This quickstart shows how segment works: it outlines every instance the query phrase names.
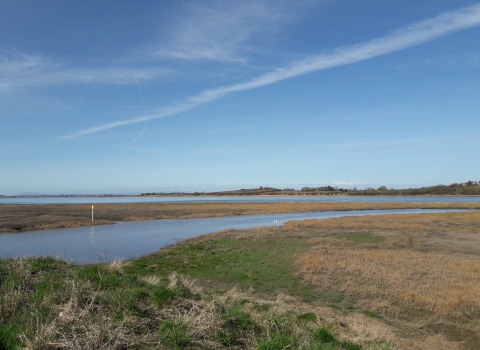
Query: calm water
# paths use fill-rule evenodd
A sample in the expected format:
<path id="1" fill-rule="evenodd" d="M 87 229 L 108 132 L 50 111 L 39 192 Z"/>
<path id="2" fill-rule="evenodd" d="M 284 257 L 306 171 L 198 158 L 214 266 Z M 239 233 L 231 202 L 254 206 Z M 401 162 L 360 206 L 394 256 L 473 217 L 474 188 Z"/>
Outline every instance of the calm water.
<path id="1" fill-rule="evenodd" d="M 127 259 L 137 257 L 151 253 L 161 248 L 174 243 L 176 239 L 183 239 L 221 230 L 232 228 L 241 229 L 264 226 L 271 226 L 276 219 L 280 225 L 289 220 L 300 220 L 314 218 L 329 218 L 345 216 L 374 215 L 389 213 L 404 213 L 451 212 L 463 210 L 432 210 L 413 209 L 409 210 L 377 210 L 355 211 L 312 212 L 306 213 L 274 214 L 192 219 L 170 219 L 147 221 L 123 222 L 112 225 L 108 225 L 63 229 L 47 230 L 8 234 L 0 234 L 0 258 L 31 256 L 59 256 L 66 260 L 73 261 L 82 264 L 102 262 L 110 262 L 116 258 Z"/>
<path id="2" fill-rule="evenodd" d="M 216 202 L 480 202 L 480 196 L 229 196 L 195 197 L 190 197 L 24 197 L 8 198 L 0 197 L 0 204 L 79 204 L 83 203 L 87 204 L 108 203 L 168 203 L 177 202 L 181 203 Z"/>

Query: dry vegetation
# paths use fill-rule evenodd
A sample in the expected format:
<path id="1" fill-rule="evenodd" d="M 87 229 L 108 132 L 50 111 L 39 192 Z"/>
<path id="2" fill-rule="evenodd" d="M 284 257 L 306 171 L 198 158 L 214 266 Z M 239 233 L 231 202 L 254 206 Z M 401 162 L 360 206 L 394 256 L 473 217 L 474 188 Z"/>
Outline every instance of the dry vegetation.
<path id="1" fill-rule="evenodd" d="M 322 290 L 337 291 L 359 299 L 358 305 L 370 311 L 394 318 L 418 322 L 419 327 L 434 333 L 441 333 L 454 340 L 465 340 L 471 348 L 480 342 L 480 238 L 480 212 L 410 215 L 388 215 L 372 217 L 356 217 L 287 223 L 287 227 L 307 230 L 312 237 L 309 241 L 313 248 L 296 258 L 301 270 L 299 274 L 304 281 L 318 286 Z"/>
<path id="2" fill-rule="evenodd" d="M 280 294 L 276 301 L 258 299 L 234 288 L 222 294 L 205 291 L 192 280 L 177 273 L 171 273 L 168 279 L 163 280 L 157 276 L 137 277 L 126 275 L 123 271 L 123 262 L 117 261 L 111 264 L 88 267 L 77 267 L 52 258 L 9 260 L 0 264 L 0 349 L 214 349 L 256 349 L 263 350 L 287 348 L 321 350 L 333 349 L 360 350 L 361 346 L 347 340 L 359 332 L 336 334 L 322 326 L 326 320 L 317 320 L 315 314 L 310 313 L 307 320 L 301 319 L 299 311 L 305 311 L 305 306 L 293 312 L 294 298 Z M 361 314 L 360 319 L 344 320 L 360 330 L 363 323 Z"/>
<path id="3" fill-rule="evenodd" d="M 361 202 L 355 203 L 284 202 L 280 203 L 148 203 L 126 204 L 101 204 L 95 205 L 95 225 L 110 224 L 120 221 L 134 221 L 179 218 L 192 218 L 281 213 L 350 210 L 396 209 L 480 209 L 480 203 L 395 203 L 369 203 Z M 0 232 L 16 232 L 32 230 L 49 229 L 91 225 L 91 205 L 77 204 L 45 204 L 17 205 L 5 204 L 0 206 Z"/>

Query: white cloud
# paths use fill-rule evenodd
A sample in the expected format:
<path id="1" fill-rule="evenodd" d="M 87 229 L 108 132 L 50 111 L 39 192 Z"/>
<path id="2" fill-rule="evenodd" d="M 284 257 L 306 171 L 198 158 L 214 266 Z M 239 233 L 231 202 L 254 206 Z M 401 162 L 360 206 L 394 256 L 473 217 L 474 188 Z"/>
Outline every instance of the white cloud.
<path id="1" fill-rule="evenodd" d="M 212 0 L 201 4 L 194 2 L 186 5 L 178 21 L 171 26 L 170 41 L 156 52 L 156 57 L 165 57 L 194 60 L 237 61 L 245 61 L 239 51 L 243 50 L 250 39 L 259 33 L 266 34 L 273 31 L 292 17 L 292 13 L 298 8 L 302 7 L 301 2 L 295 6 L 285 1 L 252 0 L 238 1 Z"/>
<path id="2" fill-rule="evenodd" d="M 171 116 L 184 112 L 219 99 L 231 93 L 249 90 L 276 83 L 280 81 L 313 72 L 358 62 L 405 49 L 412 46 L 419 45 L 426 42 L 451 33 L 480 25 L 480 3 L 472 6 L 464 8 L 404 27 L 387 35 L 368 42 L 339 48 L 328 54 L 317 55 L 307 59 L 295 62 L 284 68 L 279 68 L 243 83 L 235 84 L 214 89 L 206 90 L 197 95 L 189 97 L 183 101 L 167 107 L 162 108 L 154 114 L 126 120 L 113 122 L 79 131 L 59 138 L 64 139 L 72 138 L 105 130 L 120 126 Z"/>
<path id="3" fill-rule="evenodd" d="M 14 54 L 6 54 L 0 55 L 0 91 L 9 91 L 17 88 L 34 87 L 40 87 L 48 85 L 65 84 L 135 84 L 137 76 L 139 80 L 150 80 L 168 74 L 168 70 L 161 68 L 154 67 L 146 68 L 112 67 L 73 67 L 66 64 L 43 56 L 22 54 L 18 52 Z"/>

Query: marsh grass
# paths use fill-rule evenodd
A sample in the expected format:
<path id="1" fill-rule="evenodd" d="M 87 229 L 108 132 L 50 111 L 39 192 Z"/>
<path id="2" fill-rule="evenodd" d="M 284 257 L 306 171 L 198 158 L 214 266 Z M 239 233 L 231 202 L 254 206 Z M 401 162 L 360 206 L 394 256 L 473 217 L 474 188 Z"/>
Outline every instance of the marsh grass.
<path id="1" fill-rule="evenodd" d="M 311 239 L 312 248 L 297 259 L 304 272 L 302 276 L 304 280 L 330 290 L 341 290 L 346 294 L 371 300 L 384 300 L 424 309 L 443 314 L 467 314 L 476 315 L 480 314 L 480 261 L 478 257 L 480 239 L 479 235 L 480 213 L 443 213 L 441 214 L 401 215 L 383 216 L 376 221 L 371 217 L 344 218 L 340 221 L 331 220 L 317 221 L 293 222 L 288 225 L 296 227 L 307 225 L 331 231 L 351 231 L 333 236 L 338 242 L 329 237 Z M 465 250 L 459 251 L 463 245 Z"/>
<path id="2" fill-rule="evenodd" d="M 241 349 L 252 348 L 277 349 L 285 339 L 300 349 L 310 349 L 314 344 L 314 327 L 307 327 L 294 316 L 284 314 L 283 299 L 276 303 L 259 300 L 241 293 L 234 288 L 222 294 L 204 290 L 195 281 L 175 272 L 165 278 L 141 277 L 125 273 L 122 262 L 83 267 L 74 265 L 52 258 L 26 258 L 0 261 L 0 349 L 221 349 Z"/>
<path id="3" fill-rule="evenodd" d="M 267 240 L 251 244 L 244 240 L 239 240 L 229 237 L 223 237 L 216 239 L 208 239 L 190 240 L 178 245 L 169 247 L 151 255 L 134 260 L 125 269 L 130 273 L 141 275 L 157 274 L 161 276 L 167 276 L 170 271 L 175 270 L 194 277 L 215 282 L 220 289 L 228 289 L 235 285 L 246 290 L 250 288 L 261 294 L 276 295 L 279 291 L 300 296 L 305 300 L 312 300 L 317 298 L 316 288 L 302 282 L 300 278 L 295 275 L 296 267 L 288 258 L 307 249 L 307 242 L 295 239 L 275 240 Z"/>

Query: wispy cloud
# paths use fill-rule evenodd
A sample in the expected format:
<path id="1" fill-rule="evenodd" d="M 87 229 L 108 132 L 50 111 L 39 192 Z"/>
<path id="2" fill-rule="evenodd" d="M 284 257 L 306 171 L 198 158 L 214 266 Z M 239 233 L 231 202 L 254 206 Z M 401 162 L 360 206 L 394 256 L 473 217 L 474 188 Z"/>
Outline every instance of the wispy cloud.
<path id="1" fill-rule="evenodd" d="M 385 36 L 360 44 L 338 48 L 331 53 L 317 55 L 307 59 L 291 63 L 288 67 L 279 68 L 248 81 L 242 83 L 206 90 L 197 95 L 186 98 L 185 100 L 167 107 L 161 108 L 157 113 L 127 120 L 117 121 L 86 129 L 59 138 L 68 139 L 121 126 L 175 115 L 214 101 L 232 93 L 254 89 L 279 82 L 283 80 L 318 71 L 362 61 L 415 46 L 451 33 L 480 25 L 480 3 L 470 6 L 401 28 Z"/>
<path id="2" fill-rule="evenodd" d="M 219 149 L 221 149 L 225 148 L 225 147 L 233 144 L 245 139 L 249 138 L 252 135 L 248 135 L 243 137 L 242 137 L 233 141 L 226 143 L 220 146 Z"/>
<path id="3" fill-rule="evenodd" d="M 16 52 L 13 54 L 0 54 L 0 91 L 7 91 L 18 88 L 33 87 L 41 87 L 49 85 L 70 84 L 134 84 L 139 80 L 148 80 L 157 78 L 166 75 L 169 71 L 165 69 L 154 67 L 133 69 L 129 67 L 74 67 L 70 66 L 66 63 L 49 58 L 37 55 L 30 55 Z"/>
<path id="4" fill-rule="evenodd" d="M 161 155 L 165 155 L 169 153 L 161 150 L 160 150 L 144 148 L 134 147 L 121 147 L 128 150 L 140 151 L 143 152 L 153 153 Z"/>
<path id="5" fill-rule="evenodd" d="M 212 0 L 200 3 L 196 2 L 185 5 L 179 21 L 171 25 L 170 42 L 162 45 L 155 55 L 159 57 L 194 60 L 237 61 L 245 61 L 239 52 L 248 45 L 248 41 L 258 34 L 272 32 L 291 18 L 295 8 L 300 8 L 302 5 L 294 6 L 290 2 L 282 0 L 273 1 L 259 0 L 248 0 L 237 2 L 218 0 Z"/>

